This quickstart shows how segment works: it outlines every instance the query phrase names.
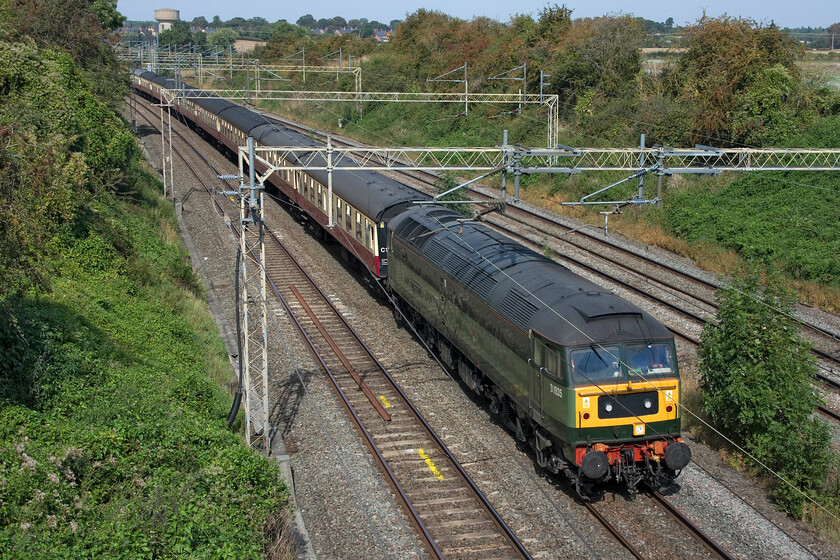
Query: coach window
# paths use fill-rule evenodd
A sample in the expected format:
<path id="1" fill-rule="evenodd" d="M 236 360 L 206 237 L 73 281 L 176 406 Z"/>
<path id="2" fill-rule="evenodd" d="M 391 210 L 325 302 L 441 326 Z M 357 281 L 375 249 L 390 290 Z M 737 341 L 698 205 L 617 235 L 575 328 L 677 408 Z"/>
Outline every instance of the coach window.
<path id="1" fill-rule="evenodd" d="M 373 250 L 373 227 L 368 219 L 366 217 L 365 222 L 365 245 L 368 249 Z"/>
<path id="2" fill-rule="evenodd" d="M 346 205 L 345 220 L 345 228 L 348 232 L 352 232 L 352 208 L 350 205 Z"/>
<path id="3" fill-rule="evenodd" d="M 358 241 L 362 241 L 362 230 L 361 219 L 361 215 L 357 210 L 356 215 L 356 228 L 355 235 Z"/>
<path id="4" fill-rule="evenodd" d="M 323 201 L 322 186 L 319 182 L 318 187 L 318 207 L 320 208 L 324 208 Z"/>

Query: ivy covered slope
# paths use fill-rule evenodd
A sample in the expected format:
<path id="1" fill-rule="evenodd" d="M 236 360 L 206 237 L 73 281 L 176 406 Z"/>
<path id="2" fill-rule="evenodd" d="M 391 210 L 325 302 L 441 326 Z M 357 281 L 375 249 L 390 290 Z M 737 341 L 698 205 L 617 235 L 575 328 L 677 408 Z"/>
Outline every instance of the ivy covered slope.
<path id="1" fill-rule="evenodd" d="M 147 558 L 155 557 L 230 558 L 262 557 L 265 521 L 287 503 L 288 493 L 271 463 L 247 450 L 239 436 L 225 429 L 231 397 L 221 386 L 231 375 L 224 350 L 202 297 L 202 289 L 179 242 L 172 210 L 160 197 L 158 181 L 142 170 L 130 132 L 109 108 L 94 97 L 92 83 L 80 73 L 69 55 L 37 46 L 33 40 L 8 41 L 0 37 L 0 549 L 4 558 Z"/>

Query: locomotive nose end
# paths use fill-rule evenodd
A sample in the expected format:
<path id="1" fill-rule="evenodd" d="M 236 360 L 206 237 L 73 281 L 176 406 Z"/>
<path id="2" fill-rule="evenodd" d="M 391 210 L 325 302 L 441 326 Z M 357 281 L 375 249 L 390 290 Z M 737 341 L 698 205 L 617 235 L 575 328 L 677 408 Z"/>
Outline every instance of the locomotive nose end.
<path id="1" fill-rule="evenodd" d="M 607 454 L 602 451 L 592 450 L 585 454 L 581 462 L 581 472 L 587 477 L 591 479 L 599 479 L 606 475 L 609 469 L 609 463 Z"/>
<path id="2" fill-rule="evenodd" d="M 687 466 L 691 459 L 691 450 L 684 442 L 675 442 L 670 444 L 666 450 L 664 459 L 667 467 L 675 471 L 679 471 Z"/>

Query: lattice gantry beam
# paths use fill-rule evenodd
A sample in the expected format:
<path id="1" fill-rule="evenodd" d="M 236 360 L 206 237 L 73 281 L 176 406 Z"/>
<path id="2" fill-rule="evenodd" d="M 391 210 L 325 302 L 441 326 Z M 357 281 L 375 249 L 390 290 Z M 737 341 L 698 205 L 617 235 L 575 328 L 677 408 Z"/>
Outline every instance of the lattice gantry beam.
<path id="1" fill-rule="evenodd" d="M 462 170 L 485 171 L 503 168 L 513 172 L 515 166 L 522 173 L 576 173 L 586 171 L 620 171 L 633 172 L 643 169 L 650 169 L 652 173 L 663 175 L 683 173 L 718 173 L 727 171 L 840 171 L 840 149 L 786 149 L 782 150 L 741 148 L 729 149 L 710 149 L 632 148 L 620 149 L 585 148 L 575 149 L 525 148 L 516 146 L 468 148 L 436 147 L 409 148 L 397 147 L 332 147 L 332 166 L 327 166 L 326 147 L 256 147 L 258 159 L 274 170 L 300 169 L 325 170 L 353 169 L 363 166 L 370 169 L 425 170 Z M 294 165 L 285 162 L 299 162 Z"/>
<path id="2" fill-rule="evenodd" d="M 364 92 L 342 91 L 294 91 L 264 90 L 257 93 L 253 92 L 249 95 L 241 90 L 187 90 L 177 94 L 186 98 L 195 97 L 214 97 L 223 98 L 231 101 L 254 100 L 333 101 L 398 102 L 426 103 L 449 102 L 464 102 L 465 93 L 403 92 Z M 520 94 L 492 93 L 477 93 L 471 92 L 465 96 L 470 103 L 500 103 L 509 104 L 521 102 L 531 104 L 549 105 L 557 99 L 557 95 L 528 94 L 524 96 Z"/>
<path id="3" fill-rule="evenodd" d="M 428 103 L 468 103 L 535 105 L 547 107 L 547 146 L 553 146 L 557 144 L 559 125 L 559 97 L 555 95 L 532 94 L 488 93 L 466 92 L 462 93 L 414 92 L 361 92 L 361 69 L 357 67 L 346 67 L 343 71 L 355 74 L 355 91 L 274 90 L 261 88 L 259 72 L 269 72 L 256 61 L 250 70 L 255 72 L 254 89 L 236 90 L 181 89 L 169 91 L 168 96 L 184 98 L 220 98 L 235 102 L 246 102 L 271 100 L 280 101 L 352 102 L 358 104 L 365 102 Z M 215 74 L 205 69 L 199 69 L 200 76 Z M 220 64 L 218 72 L 228 71 Z M 271 71 L 272 75 L 279 76 L 279 72 Z M 340 71 L 337 67 L 333 67 L 330 71 Z M 293 67 L 302 71 L 305 67 Z"/>

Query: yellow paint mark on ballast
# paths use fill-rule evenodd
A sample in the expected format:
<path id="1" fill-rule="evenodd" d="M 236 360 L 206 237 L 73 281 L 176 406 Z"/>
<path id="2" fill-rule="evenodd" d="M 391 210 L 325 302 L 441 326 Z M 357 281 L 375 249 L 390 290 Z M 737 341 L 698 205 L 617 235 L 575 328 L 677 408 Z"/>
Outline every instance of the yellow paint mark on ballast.
<path id="1" fill-rule="evenodd" d="M 444 478 L 432 460 L 428 456 L 423 449 L 418 449 L 418 453 L 420 456 L 426 463 L 428 467 L 435 477 L 440 480 Z"/>
<path id="2" fill-rule="evenodd" d="M 379 399 L 382 403 L 385 408 L 390 408 L 392 405 L 384 395 L 379 395 Z"/>

